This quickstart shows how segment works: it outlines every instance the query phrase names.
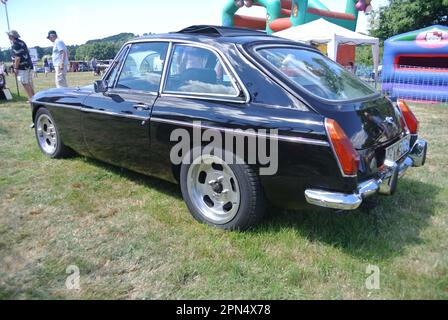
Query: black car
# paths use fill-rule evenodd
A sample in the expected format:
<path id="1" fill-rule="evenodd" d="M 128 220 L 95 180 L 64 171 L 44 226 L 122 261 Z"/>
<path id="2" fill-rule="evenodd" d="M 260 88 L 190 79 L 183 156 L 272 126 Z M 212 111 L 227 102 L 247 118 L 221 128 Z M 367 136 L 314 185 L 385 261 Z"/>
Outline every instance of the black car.
<path id="1" fill-rule="evenodd" d="M 90 86 L 79 88 L 51 89 L 37 94 L 32 101 L 32 117 L 38 144 L 43 153 L 52 158 L 61 158 L 71 151 L 115 165 L 180 184 L 183 197 L 193 216 L 199 221 L 225 229 L 246 229 L 261 219 L 267 203 L 288 208 L 301 208 L 305 203 L 338 210 L 358 209 L 367 197 L 377 194 L 391 195 L 396 191 L 398 179 L 408 168 L 422 166 L 426 160 L 427 142 L 418 138 L 418 121 L 404 101 L 393 103 L 311 47 L 250 30 L 209 26 L 194 26 L 175 33 L 150 36 L 133 40 L 125 44 L 102 79 Z"/>

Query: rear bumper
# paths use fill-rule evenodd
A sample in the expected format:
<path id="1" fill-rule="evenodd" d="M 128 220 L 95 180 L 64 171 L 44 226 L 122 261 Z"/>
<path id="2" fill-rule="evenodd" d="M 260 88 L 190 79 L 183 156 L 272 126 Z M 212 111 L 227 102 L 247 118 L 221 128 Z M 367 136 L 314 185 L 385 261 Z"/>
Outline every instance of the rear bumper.
<path id="1" fill-rule="evenodd" d="M 378 179 L 371 179 L 359 184 L 356 192 L 352 194 L 347 194 L 314 189 L 307 189 L 305 192 L 305 197 L 308 203 L 317 206 L 342 210 L 354 210 L 358 208 L 366 198 L 376 194 L 389 195 L 393 195 L 397 187 L 398 179 L 402 177 L 410 167 L 419 167 L 425 165 L 428 143 L 424 140 L 417 140 L 408 156 L 404 160 L 399 163 L 385 161 L 385 168 Z"/>

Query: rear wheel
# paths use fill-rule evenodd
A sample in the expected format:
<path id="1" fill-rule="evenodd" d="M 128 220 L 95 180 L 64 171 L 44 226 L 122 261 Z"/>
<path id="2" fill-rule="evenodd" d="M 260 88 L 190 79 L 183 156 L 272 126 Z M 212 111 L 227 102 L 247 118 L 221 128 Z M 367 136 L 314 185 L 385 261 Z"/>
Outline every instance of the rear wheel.
<path id="1" fill-rule="evenodd" d="M 201 155 L 192 161 L 190 165 L 182 165 L 180 177 L 181 186 L 183 197 L 192 215 L 199 221 L 219 228 L 231 230 L 243 230 L 252 226 L 258 222 L 263 215 L 265 208 L 264 196 L 257 176 L 250 167 L 244 164 L 228 164 L 222 158 L 212 155 Z"/>
<path id="2" fill-rule="evenodd" d="M 64 145 L 58 130 L 58 128 L 52 116 L 49 111 L 45 108 L 41 108 L 36 112 L 35 121 L 35 133 L 36 137 L 39 147 L 43 153 L 47 156 L 51 158 L 62 158 L 70 154 L 70 150 Z"/>

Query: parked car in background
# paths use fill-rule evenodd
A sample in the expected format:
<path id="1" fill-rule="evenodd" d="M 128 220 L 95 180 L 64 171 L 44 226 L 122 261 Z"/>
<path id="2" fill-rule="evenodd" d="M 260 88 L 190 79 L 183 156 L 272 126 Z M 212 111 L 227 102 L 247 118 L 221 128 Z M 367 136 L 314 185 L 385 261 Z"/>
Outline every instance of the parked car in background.
<path id="1" fill-rule="evenodd" d="M 2 89 L 6 88 L 6 81 L 5 74 L 1 73 L 0 73 L 0 90 L 4 90 Z"/>
<path id="2" fill-rule="evenodd" d="M 419 123 L 409 107 L 402 101 L 392 102 L 316 50 L 306 45 L 244 29 L 207 26 L 194 26 L 175 33 L 149 36 L 133 40 L 125 44 L 102 78 L 90 87 L 52 89 L 37 93 L 32 102 L 32 118 L 38 145 L 44 154 L 52 158 L 60 158 L 72 151 L 118 166 L 178 183 L 187 206 L 196 220 L 224 229 L 245 229 L 254 225 L 263 215 L 267 202 L 286 208 L 297 208 L 307 204 L 338 210 L 355 210 L 368 198 L 376 194 L 391 195 L 397 190 L 398 179 L 410 168 L 425 165 L 428 142 L 418 137 Z M 215 135 L 216 142 L 230 136 L 232 140 L 245 141 L 254 138 L 260 141 L 276 142 L 270 148 L 278 169 L 269 174 L 261 174 L 267 163 L 258 156 L 254 159 L 251 149 L 256 143 L 251 144 L 242 150 L 235 149 L 233 143 L 205 152 L 207 138 L 197 145 L 193 143 L 185 153 L 173 152 L 178 142 L 173 136 L 180 132 L 193 137 L 198 129 L 203 134 L 210 129 Z M 175 163 L 172 157 L 180 157 L 181 163 Z M 267 133 L 276 130 L 274 137 Z"/>
<path id="3" fill-rule="evenodd" d="M 92 71 L 92 69 L 89 64 L 88 62 L 81 62 L 83 63 L 79 63 L 78 70 L 80 72 L 88 72 Z"/>
<path id="4" fill-rule="evenodd" d="M 112 61 L 110 60 L 98 60 L 97 64 L 97 68 L 100 74 L 104 74 L 109 67 Z"/>
<path id="5" fill-rule="evenodd" d="M 0 90 L 3 90 L 6 86 L 6 79 L 5 77 L 7 73 L 7 69 L 6 71 L 7 66 L 4 63 L 0 62 Z"/>

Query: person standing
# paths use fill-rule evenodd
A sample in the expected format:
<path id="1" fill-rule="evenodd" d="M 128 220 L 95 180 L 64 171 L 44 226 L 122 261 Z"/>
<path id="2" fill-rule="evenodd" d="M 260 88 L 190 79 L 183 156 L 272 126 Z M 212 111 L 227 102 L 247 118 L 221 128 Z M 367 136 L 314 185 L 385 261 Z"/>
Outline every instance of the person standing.
<path id="1" fill-rule="evenodd" d="M 5 75 L 9 75 L 7 73 L 7 69 L 4 64 L 4 63 L 0 61 L 0 75 L 7 74 Z"/>
<path id="2" fill-rule="evenodd" d="M 51 30 L 53 31 L 49 31 L 47 38 L 54 44 L 52 58 L 55 70 L 55 77 L 56 87 L 59 88 L 64 87 L 68 87 L 66 77 L 67 74 L 69 61 L 68 60 L 68 51 L 66 46 L 64 42 L 58 38 L 56 31 Z"/>
<path id="3" fill-rule="evenodd" d="M 49 72 L 50 74 L 50 66 L 47 58 L 44 58 L 44 66 L 45 76 L 46 78 Z"/>
<path id="4" fill-rule="evenodd" d="M 347 65 L 347 70 L 351 73 L 355 75 L 356 73 L 356 69 L 353 62 L 349 62 L 348 67 Z"/>
<path id="5" fill-rule="evenodd" d="M 5 71 L 6 70 L 3 62 L 0 62 L 0 99 L 4 98 L 4 95 L 2 91 L 5 86 L 6 86 Z"/>
<path id="6" fill-rule="evenodd" d="M 37 64 L 33 64 L 33 77 L 36 78 L 38 77 L 37 71 L 38 71 L 37 69 L 37 67 L 38 69 Z"/>
<path id="7" fill-rule="evenodd" d="M 15 30 L 10 30 L 7 34 L 12 44 L 11 50 L 13 62 L 13 68 L 14 72 L 18 77 L 19 82 L 22 84 L 25 90 L 28 97 L 28 102 L 31 102 L 34 95 L 34 92 L 32 76 L 33 65 L 29 51 L 27 46 L 25 42 L 20 39 L 19 33 Z"/>
<path id="8" fill-rule="evenodd" d="M 93 71 L 93 75 L 96 76 L 98 75 L 97 65 L 98 65 L 97 61 L 95 57 L 93 57 L 90 63 L 91 63 L 91 67 Z"/>

